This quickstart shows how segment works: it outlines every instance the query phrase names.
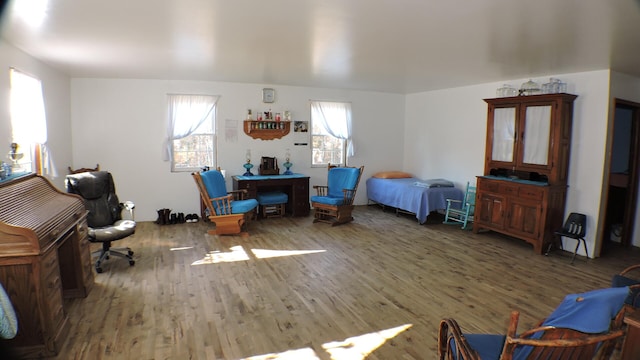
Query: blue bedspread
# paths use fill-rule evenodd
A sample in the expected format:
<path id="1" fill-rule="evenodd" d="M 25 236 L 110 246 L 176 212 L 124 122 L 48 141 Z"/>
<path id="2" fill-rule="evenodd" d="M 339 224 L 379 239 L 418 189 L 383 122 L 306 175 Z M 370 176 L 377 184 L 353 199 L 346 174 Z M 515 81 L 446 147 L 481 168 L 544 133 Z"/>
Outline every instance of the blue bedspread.
<path id="1" fill-rule="evenodd" d="M 416 182 L 422 182 L 422 180 L 415 178 L 389 179 L 370 178 L 366 181 L 367 193 L 368 199 L 377 203 L 396 208 L 416 214 L 416 217 L 421 224 L 425 223 L 427 217 L 430 212 L 440 209 L 446 209 L 446 199 L 462 200 L 464 197 L 464 192 L 454 187 L 439 187 L 429 188 L 422 186 L 415 186 Z"/>

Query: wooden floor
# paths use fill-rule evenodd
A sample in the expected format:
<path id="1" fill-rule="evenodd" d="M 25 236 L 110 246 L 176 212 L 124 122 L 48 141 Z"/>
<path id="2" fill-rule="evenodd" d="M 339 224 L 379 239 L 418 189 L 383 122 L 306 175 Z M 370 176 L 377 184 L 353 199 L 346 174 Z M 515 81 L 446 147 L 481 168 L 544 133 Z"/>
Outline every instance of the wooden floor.
<path id="1" fill-rule="evenodd" d="M 552 311 L 565 295 L 608 286 L 612 274 L 640 261 L 637 249 L 609 253 L 607 257 L 591 260 L 580 258 L 571 266 L 568 254 L 554 253 L 547 257 L 536 255 L 529 244 L 492 233 L 475 234 L 450 225 L 442 225 L 434 215 L 423 226 L 410 216 L 397 216 L 376 206 L 360 206 L 354 212 L 355 222 L 337 227 L 312 223 L 312 217 L 259 220 L 250 224 L 251 237 L 205 235 L 211 224 L 203 222 L 161 226 L 151 222 L 140 223 L 134 237 L 119 242 L 134 248 L 135 267 L 120 259 L 106 261 L 103 274 L 96 274 L 96 284 L 87 298 L 69 301 L 65 306 L 70 318 L 71 330 L 58 359 L 435 359 L 438 322 L 445 317 L 455 317 L 466 332 L 505 332 L 511 309 L 521 310 L 521 328 L 526 328 Z"/>

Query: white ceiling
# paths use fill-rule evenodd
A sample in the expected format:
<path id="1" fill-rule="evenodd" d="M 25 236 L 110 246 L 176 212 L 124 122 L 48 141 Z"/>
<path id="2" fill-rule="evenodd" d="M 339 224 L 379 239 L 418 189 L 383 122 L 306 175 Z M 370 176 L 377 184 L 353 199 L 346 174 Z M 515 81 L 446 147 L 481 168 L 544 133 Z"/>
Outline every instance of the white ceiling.
<path id="1" fill-rule="evenodd" d="M 640 0 L 263 0 L 12 0 L 4 11 L 0 31 L 5 41 L 73 77 L 142 78 L 224 81 L 337 88 L 409 93 L 528 77 L 543 79 L 548 75 L 605 69 L 610 69 L 640 77 Z M 41 20 L 29 20 L 20 9 L 22 3 Z"/>

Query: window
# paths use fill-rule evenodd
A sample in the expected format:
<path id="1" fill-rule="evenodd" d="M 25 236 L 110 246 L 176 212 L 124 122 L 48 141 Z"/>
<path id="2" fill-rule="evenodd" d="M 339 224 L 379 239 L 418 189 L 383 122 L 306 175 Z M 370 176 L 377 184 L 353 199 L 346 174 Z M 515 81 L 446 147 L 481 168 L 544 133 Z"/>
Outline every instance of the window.
<path id="1" fill-rule="evenodd" d="M 351 138 L 351 103 L 331 102 L 311 101 L 311 126 L 312 160 L 312 166 L 325 166 L 329 163 L 339 165 L 346 165 L 347 161 L 347 156 L 353 156 L 353 148 Z"/>
<path id="2" fill-rule="evenodd" d="M 215 168 L 216 164 L 215 110 L 218 97 L 205 95 L 183 95 L 169 94 L 168 99 L 169 120 L 168 141 L 168 153 L 172 172 L 190 171 L 197 171 L 206 166 Z"/>
<path id="3" fill-rule="evenodd" d="M 13 164 L 14 171 L 36 172 L 41 175 L 46 174 L 55 177 L 57 174 L 47 146 L 47 128 L 42 86 L 41 81 L 14 68 L 10 69 L 11 93 L 10 105 L 11 109 L 12 142 L 18 144 L 17 153 L 22 153 L 22 159 Z"/>

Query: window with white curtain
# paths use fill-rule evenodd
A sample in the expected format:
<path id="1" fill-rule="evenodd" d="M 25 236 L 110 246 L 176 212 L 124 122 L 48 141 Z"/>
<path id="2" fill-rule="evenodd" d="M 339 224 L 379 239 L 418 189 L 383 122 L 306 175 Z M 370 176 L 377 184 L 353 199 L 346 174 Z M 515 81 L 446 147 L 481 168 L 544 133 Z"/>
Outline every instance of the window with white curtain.
<path id="1" fill-rule="evenodd" d="M 354 152 L 351 131 L 351 103 L 343 102 L 311 101 L 311 124 L 312 166 L 325 166 L 328 164 L 343 165 L 347 165 L 347 157 L 353 156 Z"/>
<path id="2" fill-rule="evenodd" d="M 217 96 L 201 95 L 168 94 L 168 108 L 169 118 L 167 142 L 167 158 L 171 163 L 171 171 L 176 172 L 184 171 L 188 172 L 197 171 L 206 166 L 216 168 L 216 148 L 215 119 Z"/>
<path id="3" fill-rule="evenodd" d="M 12 130 L 12 141 L 19 146 L 17 152 L 24 154 L 16 170 L 20 171 L 35 172 L 53 177 L 57 176 L 51 153 L 47 146 L 47 126 L 42 85 L 41 80 L 11 67 L 10 72 L 11 89 L 10 94 L 10 107 Z"/>

